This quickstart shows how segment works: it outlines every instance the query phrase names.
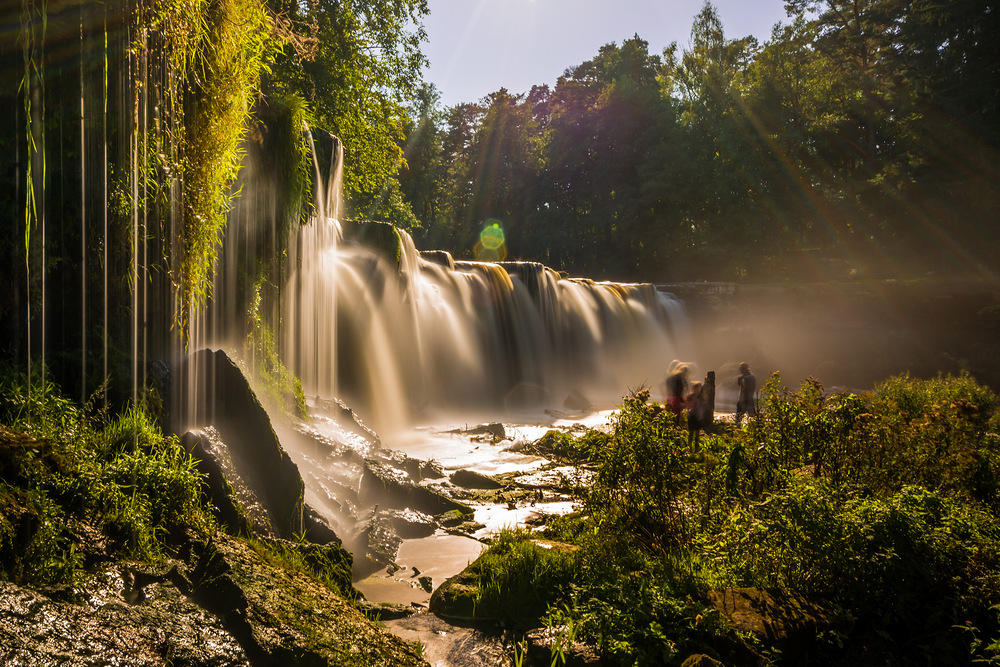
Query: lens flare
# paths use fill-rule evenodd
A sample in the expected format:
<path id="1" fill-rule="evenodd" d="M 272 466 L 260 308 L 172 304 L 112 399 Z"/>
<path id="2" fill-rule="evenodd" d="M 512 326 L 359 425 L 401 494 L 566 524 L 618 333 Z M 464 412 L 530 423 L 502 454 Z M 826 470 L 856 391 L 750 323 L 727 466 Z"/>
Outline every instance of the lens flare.
<path id="1" fill-rule="evenodd" d="M 477 260 L 490 262 L 503 261 L 506 257 L 507 253 L 505 243 L 505 236 L 500 220 L 490 218 L 486 221 L 486 225 L 480 234 L 480 239 L 474 247 L 474 254 Z"/>

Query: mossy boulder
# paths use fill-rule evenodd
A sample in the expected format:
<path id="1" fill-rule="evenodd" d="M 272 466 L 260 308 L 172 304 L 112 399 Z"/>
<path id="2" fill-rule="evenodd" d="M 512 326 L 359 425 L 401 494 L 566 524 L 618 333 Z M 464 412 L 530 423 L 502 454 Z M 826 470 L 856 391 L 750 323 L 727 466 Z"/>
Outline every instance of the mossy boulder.
<path id="1" fill-rule="evenodd" d="M 178 387 L 199 386 L 198 395 L 205 398 L 187 415 L 174 415 L 175 425 L 187 420 L 187 427 L 216 427 L 221 441 L 226 444 L 233 471 L 256 496 L 267 513 L 272 530 L 278 537 L 289 538 L 302 533 L 304 486 L 297 467 L 282 448 L 268 416 L 239 367 L 221 350 L 203 349 L 189 356 L 182 367 Z"/>

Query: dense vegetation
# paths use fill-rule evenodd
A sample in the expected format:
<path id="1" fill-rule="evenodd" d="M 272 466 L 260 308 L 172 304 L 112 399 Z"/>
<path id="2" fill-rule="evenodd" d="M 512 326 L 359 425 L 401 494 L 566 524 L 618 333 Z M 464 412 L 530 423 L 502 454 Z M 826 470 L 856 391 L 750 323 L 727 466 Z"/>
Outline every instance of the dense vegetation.
<path id="1" fill-rule="evenodd" d="M 684 279 L 766 280 L 784 277 L 846 277 L 852 269 L 862 275 L 917 275 L 928 270 L 978 271 L 989 267 L 996 248 L 990 231 L 997 214 L 997 145 L 1000 115 L 994 84 L 1000 74 L 1000 58 L 995 43 L 1000 13 L 992 0 L 917 1 L 887 0 L 798 0 L 786 3 L 790 18 L 762 45 L 753 38 L 727 38 L 715 9 L 708 2 L 694 20 L 689 47 L 652 55 L 641 36 L 606 45 L 590 60 L 570 67 L 552 88 L 542 84 L 523 94 L 502 89 L 471 103 L 440 109 L 433 86 L 423 89 L 414 106 L 404 167 L 398 178 L 421 227 L 415 234 L 423 248 L 446 248 L 464 257 L 472 256 L 484 225 L 503 221 L 509 258 L 534 260 L 587 277 L 657 281 Z"/>
<path id="2" fill-rule="evenodd" d="M 548 444 L 572 460 L 596 466 L 595 481 L 580 490 L 581 512 L 549 523 L 547 535 L 579 546 L 576 550 L 532 549 L 527 532 L 503 534 L 480 562 L 481 601 L 492 610 L 507 610 L 507 623 L 530 628 L 536 610 L 550 605 L 542 620 L 562 633 L 598 646 L 617 664 L 669 664 L 701 651 L 738 664 L 747 660 L 738 647 L 745 640 L 755 652 L 780 663 L 783 646 L 751 634 L 740 636 L 711 599 L 711 592 L 750 587 L 798 604 L 820 618 L 814 643 L 803 653 L 785 656 L 790 665 L 806 658 L 851 665 L 862 661 L 946 664 L 1000 663 L 1000 404 L 996 395 L 966 376 L 920 380 L 896 376 L 866 394 L 828 394 L 812 379 L 793 392 L 775 375 L 761 393 L 761 413 L 740 427 L 720 423 L 692 452 L 684 429 L 642 390 L 624 399 L 609 433 L 592 432 L 579 440 L 553 433 Z"/>

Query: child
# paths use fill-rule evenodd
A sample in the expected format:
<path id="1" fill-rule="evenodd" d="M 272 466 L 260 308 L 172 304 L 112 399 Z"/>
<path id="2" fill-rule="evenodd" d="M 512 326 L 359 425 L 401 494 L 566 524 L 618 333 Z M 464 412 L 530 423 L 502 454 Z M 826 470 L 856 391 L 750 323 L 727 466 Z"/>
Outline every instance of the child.
<path id="1" fill-rule="evenodd" d="M 687 411 L 687 422 L 689 434 L 688 442 L 693 451 L 697 451 L 699 447 L 700 432 L 704 425 L 707 402 L 703 394 L 703 386 L 701 382 L 695 382 L 691 384 L 691 390 L 685 400 Z"/>

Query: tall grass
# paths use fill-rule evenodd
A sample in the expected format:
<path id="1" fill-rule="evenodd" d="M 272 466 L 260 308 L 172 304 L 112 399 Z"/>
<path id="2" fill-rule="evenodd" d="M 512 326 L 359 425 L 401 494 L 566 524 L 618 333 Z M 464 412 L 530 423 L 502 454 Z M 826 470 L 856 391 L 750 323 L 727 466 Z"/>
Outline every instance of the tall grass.
<path id="1" fill-rule="evenodd" d="M 29 393 L 25 377 L 9 376 L 0 383 L 0 464 L 3 482 L 0 491 L 0 566 L 5 577 L 16 581 L 71 584 L 78 575 L 83 561 L 75 546 L 77 525 L 83 521 L 96 525 L 108 539 L 111 549 L 131 558 L 154 561 L 162 557 L 172 532 L 189 528 L 208 530 L 212 521 L 202 502 L 202 480 L 194 461 L 174 437 L 165 437 L 144 409 L 132 410 L 110 421 L 82 409 L 51 384 L 35 385 Z"/>

